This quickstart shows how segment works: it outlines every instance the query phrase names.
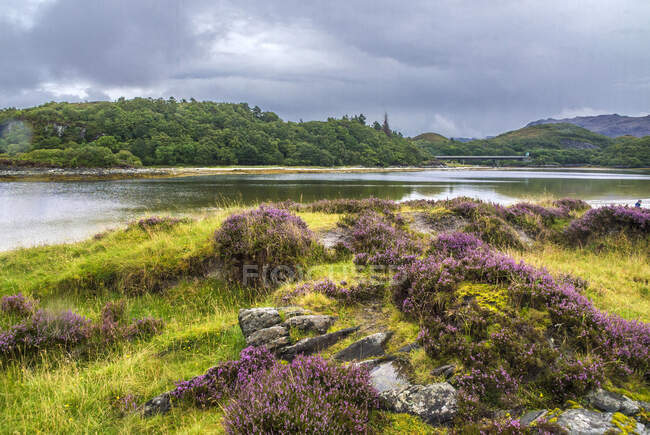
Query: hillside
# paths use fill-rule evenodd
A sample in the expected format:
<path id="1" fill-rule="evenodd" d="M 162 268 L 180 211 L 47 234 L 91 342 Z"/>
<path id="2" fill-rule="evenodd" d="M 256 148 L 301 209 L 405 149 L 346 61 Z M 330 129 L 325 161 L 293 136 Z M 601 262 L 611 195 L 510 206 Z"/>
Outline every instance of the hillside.
<path id="1" fill-rule="evenodd" d="M 136 98 L 131 100 L 120 99 L 116 102 L 72 103 L 51 103 L 23 110 L 7 109 L 0 111 L 0 156 L 5 152 L 9 158 L 65 167 L 101 166 L 174 165 L 300 165 L 329 166 L 352 165 L 375 166 L 415 165 L 422 160 L 421 152 L 406 139 L 397 134 L 388 136 L 382 132 L 365 125 L 365 117 L 361 115 L 348 118 L 295 123 L 282 121 L 274 112 L 264 112 L 257 106 L 252 108 L 246 103 L 240 104 Z"/>
<path id="2" fill-rule="evenodd" d="M 630 136 L 641 137 L 650 135 L 650 115 L 643 117 L 637 117 L 623 116 L 616 114 L 607 115 L 588 116 L 560 119 L 549 118 L 544 120 L 540 120 L 529 123 L 527 127 L 544 124 L 568 123 L 582 127 L 591 131 L 597 133 L 610 137 L 615 137 L 628 135 Z"/>
<path id="3" fill-rule="evenodd" d="M 446 143 L 434 142 L 424 139 L 416 140 L 415 143 L 425 152 L 434 155 L 517 155 L 530 154 L 531 160 L 526 164 L 539 165 L 567 165 L 590 164 L 608 166 L 640 167 L 650 165 L 650 137 L 638 138 L 628 136 L 613 139 L 574 125 L 555 123 L 529 126 L 502 134 L 493 138 L 476 140 L 465 143 L 452 140 Z"/>

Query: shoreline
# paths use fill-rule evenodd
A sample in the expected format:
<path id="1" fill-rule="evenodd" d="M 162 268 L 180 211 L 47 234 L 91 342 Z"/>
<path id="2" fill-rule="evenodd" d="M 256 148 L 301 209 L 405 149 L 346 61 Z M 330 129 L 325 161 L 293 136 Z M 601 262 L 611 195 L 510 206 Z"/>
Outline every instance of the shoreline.
<path id="1" fill-rule="evenodd" d="M 476 166 L 413 167 L 387 167 L 383 168 L 363 167 L 314 167 L 264 166 L 199 167 L 157 167 L 135 168 L 0 168 L 0 182 L 23 181 L 45 182 L 50 181 L 108 181 L 112 180 L 170 178 L 216 175 L 257 175 L 280 174 L 320 173 L 374 173 L 397 172 L 419 172 L 431 170 L 443 170 L 447 171 L 462 170 L 537 170 L 560 171 L 564 170 L 587 171 L 647 171 L 649 168 L 617 168 L 584 166 L 578 167 L 524 167 L 520 166 L 506 167 Z"/>

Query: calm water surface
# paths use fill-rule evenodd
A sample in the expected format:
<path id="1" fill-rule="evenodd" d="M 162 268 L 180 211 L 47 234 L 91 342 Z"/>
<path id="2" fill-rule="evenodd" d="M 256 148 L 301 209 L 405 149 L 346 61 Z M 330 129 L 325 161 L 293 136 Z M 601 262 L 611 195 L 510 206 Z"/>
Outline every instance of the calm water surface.
<path id="1" fill-rule="evenodd" d="M 168 179 L 68 182 L 0 182 L 0 250 L 47 243 L 57 243 L 83 239 L 105 229 L 118 226 L 144 215 L 157 214 L 188 214 L 200 212 L 234 201 L 245 204 L 291 199 L 297 201 L 310 201 L 326 198 L 362 198 L 372 196 L 396 200 L 418 199 L 422 198 L 441 199 L 464 195 L 506 204 L 542 195 L 566 196 L 584 199 L 595 205 L 614 203 L 631 205 L 638 199 L 644 199 L 644 206 L 650 206 L 650 171 L 514 170 L 430 170 L 421 172 L 288 174 L 260 175 L 213 175 Z"/>

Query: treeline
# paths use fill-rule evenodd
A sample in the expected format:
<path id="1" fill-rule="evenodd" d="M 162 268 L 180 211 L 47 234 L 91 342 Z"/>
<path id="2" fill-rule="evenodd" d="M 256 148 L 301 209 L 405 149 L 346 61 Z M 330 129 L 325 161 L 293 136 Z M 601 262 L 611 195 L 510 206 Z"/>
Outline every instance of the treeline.
<path id="1" fill-rule="evenodd" d="M 409 140 L 377 123 L 368 127 L 364 115 L 308 122 L 285 122 L 275 114 L 247 104 L 222 103 L 138 98 L 127 100 L 122 98 L 115 102 L 71 103 L 52 103 L 21 110 L 11 108 L 0 111 L 0 155 L 6 159 L 65 167 L 87 166 L 188 165 L 302 165 L 325 166 L 352 165 L 374 166 L 417 165 L 426 159 L 426 154 Z"/>
<path id="2" fill-rule="evenodd" d="M 426 134 L 419 136 L 415 142 L 425 152 L 432 155 L 523 155 L 528 152 L 531 159 L 525 162 L 515 161 L 509 163 L 519 165 L 590 165 L 632 167 L 650 167 L 650 136 L 639 138 L 628 136 L 610 138 L 571 124 L 545 124 L 523 128 L 488 139 L 474 140 L 466 143 L 447 139 L 437 135 Z"/>

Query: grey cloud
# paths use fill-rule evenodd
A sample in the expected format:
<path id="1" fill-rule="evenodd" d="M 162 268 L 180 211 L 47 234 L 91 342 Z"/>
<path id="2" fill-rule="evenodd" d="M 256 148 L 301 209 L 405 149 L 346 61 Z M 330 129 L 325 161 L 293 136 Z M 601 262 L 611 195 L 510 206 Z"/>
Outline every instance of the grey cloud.
<path id="1" fill-rule="evenodd" d="M 487 135 L 517 128 L 531 120 L 585 107 L 630 114 L 648 111 L 650 97 L 648 84 L 650 33 L 646 23 L 650 15 L 650 4 L 642 0 L 576 2 L 499 0 L 487 2 L 448 0 L 436 1 L 412 0 L 408 2 L 331 0 L 327 2 L 231 0 L 163 0 L 95 2 L 80 0 L 49 0 L 36 7 L 38 0 L 31 0 L 24 14 L 29 20 L 15 20 L 17 3 L 13 4 L 13 18 L 0 16 L 0 52 L 3 66 L 0 70 L 0 105 L 26 106 L 54 99 L 96 99 L 123 93 L 232 101 L 249 101 L 290 119 L 317 119 L 362 112 L 377 120 L 388 110 L 395 127 L 410 135 L 435 128 L 448 135 Z M 63 94 L 73 83 L 85 86 L 85 97 Z"/>

